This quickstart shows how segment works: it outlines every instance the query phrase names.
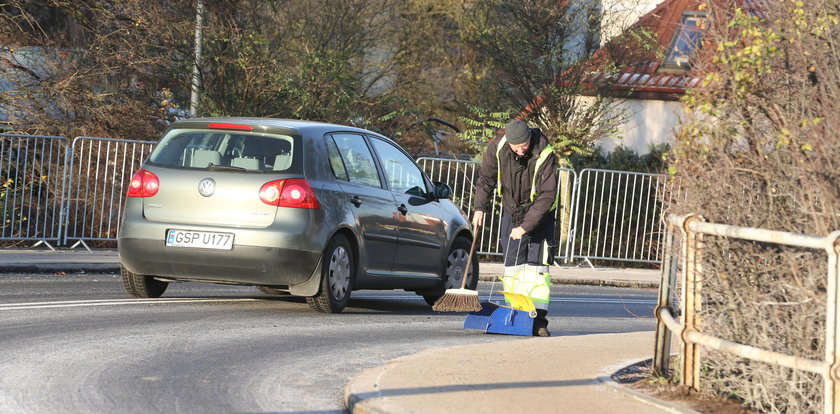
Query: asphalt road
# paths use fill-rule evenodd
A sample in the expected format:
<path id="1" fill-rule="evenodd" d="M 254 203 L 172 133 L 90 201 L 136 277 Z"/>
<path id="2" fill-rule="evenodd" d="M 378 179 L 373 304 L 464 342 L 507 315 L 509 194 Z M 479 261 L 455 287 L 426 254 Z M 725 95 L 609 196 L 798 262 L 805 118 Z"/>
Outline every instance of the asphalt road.
<path id="1" fill-rule="evenodd" d="M 0 413 L 113 413 L 344 413 L 341 397 L 344 384 L 364 369 L 383 364 L 389 360 L 431 348 L 498 341 L 514 341 L 522 338 L 461 330 L 463 314 L 433 312 L 420 297 L 403 291 L 354 291 L 349 307 L 342 314 L 322 314 L 311 311 L 303 300 L 265 296 L 253 288 L 192 283 L 172 284 L 161 299 L 129 299 L 117 275 L 95 274 L 40 275 L 0 274 Z M 555 285 L 549 315 L 552 335 L 640 331 L 654 329 L 655 290 Z M 490 283 L 480 283 L 479 290 L 484 299 L 490 292 Z"/>

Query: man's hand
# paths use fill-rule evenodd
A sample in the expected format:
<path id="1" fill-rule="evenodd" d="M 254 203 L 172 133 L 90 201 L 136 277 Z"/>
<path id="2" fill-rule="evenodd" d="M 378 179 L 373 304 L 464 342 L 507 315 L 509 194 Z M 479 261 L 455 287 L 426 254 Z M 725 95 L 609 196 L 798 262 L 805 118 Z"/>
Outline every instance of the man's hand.
<path id="1" fill-rule="evenodd" d="M 526 231 L 520 226 L 521 227 L 512 228 L 510 237 L 514 240 L 520 240 L 525 233 L 526 235 Z"/>
<path id="2" fill-rule="evenodd" d="M 475 211 L 474 214 L 472 222 L 474 228 L 480 227 L 483 223 L 484 219 L 484 211 Z"/>

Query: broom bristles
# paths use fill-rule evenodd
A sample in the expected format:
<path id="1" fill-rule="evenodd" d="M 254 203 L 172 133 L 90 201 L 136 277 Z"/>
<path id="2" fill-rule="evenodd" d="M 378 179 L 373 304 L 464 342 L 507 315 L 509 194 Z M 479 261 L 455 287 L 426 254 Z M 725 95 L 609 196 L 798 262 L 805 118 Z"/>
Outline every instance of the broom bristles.
<path id="1" fill-rule="evenodd" d="M 479 300 L 477 290 L 463 289 L 447 289 L 444 295 L 439 298 L 432 307 L 433 311 L 450 312 L 473 312 L 482 310 Z"/>

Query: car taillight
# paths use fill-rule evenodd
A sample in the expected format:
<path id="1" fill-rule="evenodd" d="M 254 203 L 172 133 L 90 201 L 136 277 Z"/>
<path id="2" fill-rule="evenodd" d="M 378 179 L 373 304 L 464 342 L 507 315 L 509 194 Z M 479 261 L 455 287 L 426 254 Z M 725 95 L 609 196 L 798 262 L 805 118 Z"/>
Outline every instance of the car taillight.
<path id="1" fill-rule="evenodd" d="M 306 179 L 282 179 L 265 183 L 260 189 L 259 194 L 260 200 L 267 204 L 282 207 L 287 207 L 311 209 L 319 209 L 320 207 L 313 191 Z"/>
<path id="2" fill-rule="evenodd" d="M 157 176 L 151 172 L 141 169 L 132 177 L 126 197 L 153 197 L 158 191 L 160 182 Z"/>

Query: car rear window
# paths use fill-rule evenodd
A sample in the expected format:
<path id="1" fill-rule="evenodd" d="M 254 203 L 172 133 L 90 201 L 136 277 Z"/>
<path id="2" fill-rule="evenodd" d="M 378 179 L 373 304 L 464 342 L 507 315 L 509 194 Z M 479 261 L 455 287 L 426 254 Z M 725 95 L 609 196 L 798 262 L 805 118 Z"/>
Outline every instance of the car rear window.
<path id="1" fill-rule="evenodd" d="M 300 172 L 301 168 L 299 160 L 298 137 L 270 134 L 233 131 L 174 129 L 163 137 L 150 156 L 149 162 L 155 165 L 176 168 L 199 169 L 225 169 L 264 172 Z"/>

